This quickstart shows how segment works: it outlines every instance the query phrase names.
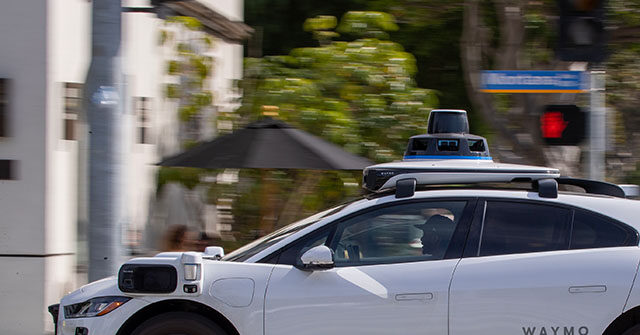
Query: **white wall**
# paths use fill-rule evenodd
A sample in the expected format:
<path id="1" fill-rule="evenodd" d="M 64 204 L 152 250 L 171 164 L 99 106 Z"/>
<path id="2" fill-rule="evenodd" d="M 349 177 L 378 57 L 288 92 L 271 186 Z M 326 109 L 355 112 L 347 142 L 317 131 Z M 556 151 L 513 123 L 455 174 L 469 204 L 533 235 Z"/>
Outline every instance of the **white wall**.
<path id="1" fill-rule="evenodd" d="M 76 240 L 78 204 L 78 140 L 63 140 L 64 130 L 63 123 L 64 109 L 65 83 L 85 83 L 90 57 L 91 3 L 83 0 L 48 0 L 47 23 L 47 104 L 45 218 L 45 249 L 47 254 L 54 255 L 47 258 L 44 265 L 44 277 L 41 285 L 44 285 L 44 306 L 57 303 L 63 295 L 76 288 L 76 265 L 77 249 Z M 53 325 L 49 314 L 45 313 L 43 320 L 47 331 L 53 331 Z"/>
<path id="2" fill-rule="evenodd" d="M 45 174 L 46 164 L 45 143 L 46 129 L 45 122 L 46 100 L 46 4 L 40 0 L 11 0 L 2 2 L 0 15 L 0 77 L 10 78 L 9 106 L 9 127 L 10 137 L 0 139 L 0 159 L 16 159 L 17 181 L 0 181 L 0 256 L 0 284 L 0 297 L 5 303 L 0 306 L 0 323 L 3 334 L 39 334 L 43 332 L 44 302 L 43 286 L 45 254 Z M 30 255 L 33 257 L 19 257 L 19 255 Z"/>
<path id="3" fill-rule="evenodd" d="M 155 192 L 155 175 L 157 168 L 154 164 L 159 161 L 156 144 L 159 138 L 165 136 L 156 125 L 166 112 L 162 107 L 162 87 L 157 84 L 162 82 L 160 71 L 165 67 L 162 57 L 159 44 L 159 27 L 163 22 L 153 14 L 139 13 L 130 13 L 123 16 L 123 43 L 122 48 L 124 77 L 126 81 L 127 93 L 125 105 L 126 109 L 126 124 L 125 151 L 127 166 L 125 174 L 125 188 L 127 192 L 127 201 L 125 205 L 127 228 L 135 230 L 143 230 L 147 220 L 149 203 Z M 138 115 L 134 107 L 133 97 L 145 97 L 151 99 L 151 109 L 148 114 L 151 126 L 149 130 L 150 144 L 138 143 Z M 146 6 L 144 2 L 132 2 L 131 6 Z"/>
<path id="4" fill-rule="evenodd" d="M 0 13 L 0 32 L 20 31 L 20 34 L 0 34 L 0 77 L 10 78 L 9 107 L 9 137 L 0 139 L 0 158 L 17 160 L 17 181 L 0 181 L 0 212 L 2 216 L 0 223 L 0 254 L 32 253 L 41 254 L 45 252 L 43 228 L 44 216 L 44 192 L 33 192 L 44 188 L 45 168 L 45 76 L 46 72 L 45 33 L 46 17 L 45 6 L 40 0 L 13 0 L 8 3 L 3 4 Z M 32 243 L 23 243 L 28 240 Z"/>
<path id="5" fill-rule="evenodd" d="M 214 57 L 216 61 L 215 67 L 213 71 L 215 74 L 212 87 L 217 93 L 215 103 L 221 111 L 231 112 L 240 106 L 237 99 L 239 97 L 237 89 L 234 85 L 234 80 L 241 79 L 242 73 L 243 45 L 231 44 L 218 40 L 214 49 Z"/>
<path id="6" fill-rule="evenodd" d="M 244 21 L 244 8 L 243 6 L 244 2 L 240 0 L 198 0 L 205 4 L 219 13 L 225 16 L 229 19 L 233 21 Z"/>
<path id="7" fill-rule="evenodd" d="M 231 112 L 240 106 L 237 102 L 233 102 L 238 96 L 237 92 L 234 90 L 233 81 L 242 78 L 243 64 L 243 45 L 228 43 L 218 40 L 214 49 L 214 56 L 216 60 L 213 82 L 213 89 L 217 92 L 215 104 L 222 111 Z M 244 21 L 244 2 L 237 0 L 202 0 L 202 2 L 219 13 L 224 15 L 229 19 L 233 21 Z"/>
<path id="8" fill-rule="evenodd" d="M 0 271 L 0 296 L 3 302 L 0 308 L 0 333 L 10 335 L 36 335 L 43 334 L 43 322 L 44 290 L 43 279 L 46 259 L 42 257 L 34 257 L 32 258 L 4 258 L 0 260 L 3 271 Z M 49 323 L 52 323 L 51 317 Z"/>

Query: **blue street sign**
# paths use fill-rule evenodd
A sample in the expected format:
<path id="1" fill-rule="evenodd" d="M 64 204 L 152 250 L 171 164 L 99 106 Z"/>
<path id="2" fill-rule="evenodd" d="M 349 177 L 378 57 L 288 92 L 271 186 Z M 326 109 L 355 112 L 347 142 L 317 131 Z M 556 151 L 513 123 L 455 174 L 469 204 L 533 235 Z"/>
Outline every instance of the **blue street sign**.
<path id="1" fill-rule="evenodd" d="M 577 71 L 483 71 L 481 91 L 489 93 L 582 93 L 588 91 L 588 81 L 585 72 Z"/>

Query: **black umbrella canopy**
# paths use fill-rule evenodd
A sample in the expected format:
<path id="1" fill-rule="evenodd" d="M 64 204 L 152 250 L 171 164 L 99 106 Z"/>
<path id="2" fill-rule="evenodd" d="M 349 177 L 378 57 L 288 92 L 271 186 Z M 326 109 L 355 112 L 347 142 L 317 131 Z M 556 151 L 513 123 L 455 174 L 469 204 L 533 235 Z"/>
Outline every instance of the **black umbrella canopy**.
<path id="1" fill-rule="evenodd" d="M 271 169 L 303 169 L 326 170 L 360 170 L 374 163 L 366 159 L 347 152 L 335 145 L 301 130 L 297 129 L 282 121 L 266 117 L 249 125 L 245 128 L 198 145 L 184 152 L 163 160 L 159 165 L 164 166 L 172 166 L 206 168 L 248 168 Z"/>

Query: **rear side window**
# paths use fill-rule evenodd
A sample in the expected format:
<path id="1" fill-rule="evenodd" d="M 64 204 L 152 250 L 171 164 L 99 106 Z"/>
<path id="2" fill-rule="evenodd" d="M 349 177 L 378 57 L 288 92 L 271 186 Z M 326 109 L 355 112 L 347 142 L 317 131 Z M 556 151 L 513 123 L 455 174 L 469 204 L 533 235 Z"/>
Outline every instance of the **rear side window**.
<path id="1" fill-rule="evenodd" d="M 559 250 L 564 250 L 568 249 L 571 218 L 571 211 L 564 208 L 528 203 L 493 201 L 487 201 L 484 217 L 484 224 L 482 229 L 479 256 L 536 252 Z"/>
<path id="2" fill-rule="evenodd" d="M 576 210 L 574 216 L 573 227 L 571 239 L 570 249 L 601 248 L 607 247 L 624 246 L 637 244 L 637 234 L 627 227 L 604 217 L 594 214 L 579 210 Z"/>

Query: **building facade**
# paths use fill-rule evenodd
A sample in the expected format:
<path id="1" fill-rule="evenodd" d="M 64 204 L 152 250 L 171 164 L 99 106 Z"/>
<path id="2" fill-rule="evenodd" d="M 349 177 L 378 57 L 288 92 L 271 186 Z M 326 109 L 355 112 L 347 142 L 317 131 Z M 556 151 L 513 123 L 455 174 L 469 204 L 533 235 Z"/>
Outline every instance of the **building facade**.
<path id="1" fill-rule="evenodd" d="M 84 282 L 78 275 L 86 265 L 87 187 L 86 165 L 87 129 L 83 105 L 84 85 L 91 56 L 91 0 L 10 0 L 0 4 L 0 211 L 0 298 L 6 302 L 0 309 L 0 332 L 4 334 L 27 335 L 53 333 L 53 323 L 45 307 L 59 301 L 60 297 Z M 178 102 L 165 96 L 165 84 L 170 81 L 166 73 L 167 47 L 158 42 L 160 33 L 167 25 L 153 13 L 123 13 L 121 57 L 123 80 L 124 121 L 122 125 L 125 161 L 123 179 L 125 193 L 122 199 L 125 209 L 123 244 L 137 237 L 128 233 L 143 230 L 148 221 L 149 207 L 155 197 L 157 163 L 162 157 L 179 151 L 180 122 L 177 115 Z M 220 111 L 231 111 L 235 108 L 238 93 L 234 84 L 242 75 L 242 42 L 251 32 L 243 23 L 243 0 L 199 0 L 172 3 L 167 15 L 192 15 L 199 19 L 214 42 L 209 54 L 214 60 L 212 74 L 206 83 L 215 98 L 202 120 L 212 119 Z M 150 0 L 123 0 L 124 7 L 150 6 Z M 205 122 L 213 126 L 202 131 L 203 138 L 215 135 L 214 122 Z"/>

